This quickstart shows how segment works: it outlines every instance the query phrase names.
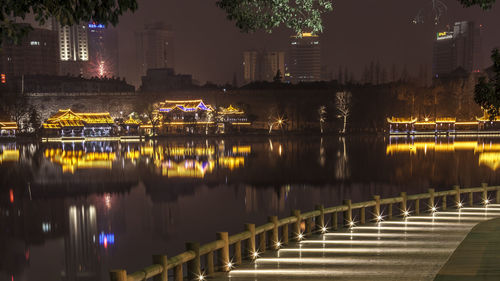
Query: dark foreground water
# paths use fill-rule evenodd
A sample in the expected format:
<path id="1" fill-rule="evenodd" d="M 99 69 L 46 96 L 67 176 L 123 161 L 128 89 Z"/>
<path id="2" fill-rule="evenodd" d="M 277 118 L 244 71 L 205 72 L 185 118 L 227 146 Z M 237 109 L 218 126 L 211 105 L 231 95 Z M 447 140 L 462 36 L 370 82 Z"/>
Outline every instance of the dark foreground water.
<path id="1" fill-rule="evenodd" d="M 130 273 L 151 263 L 151 255 L 161 253 L 173 256 L 184 250 L 184 243 L 188 241 L 208 242 L 214 239 L 217 231 L 240 232 L 245 222 L 264 223 L 269 215 L 288 216 L 292 209 L 312 210 L 319 203 L 329 206 L 339 204 L 344 197 L 357 201 L 368 199 L 374 194 L 385 196 L 396 196 L 403 190 L 410 194 L 425 192 L 428 188 L 447 189 L 456 184 L 467 187 L 487 182 L 491 185 L 500 183 L 500 139 L 396 139 L 369 137 L 332 137 L 253 137 L 249 138 L 235 137 L 221 139 L 179 138 L 143 143 L 121 143 L 115 142 L 28 144 L 0 143 L 0 280 L 108 280 L 108 270 L 112 268 L 126 268 Z"/>

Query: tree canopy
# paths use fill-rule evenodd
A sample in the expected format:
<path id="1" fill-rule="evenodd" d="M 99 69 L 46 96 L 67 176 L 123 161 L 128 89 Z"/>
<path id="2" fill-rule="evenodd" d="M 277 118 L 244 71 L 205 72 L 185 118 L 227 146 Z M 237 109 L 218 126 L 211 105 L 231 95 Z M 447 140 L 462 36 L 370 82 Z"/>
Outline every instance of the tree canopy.
<path id="1" fill-rule="evenodd" d="M 493 73 L 492 77 L 488 81 L 487 77 L 480 77 L 478 83 L 475 87 L 475 91 L 474 100 L 484 109 L 491 120 L 500 115 L 500 52 L 498 49 L 494 49 L 491 56 L 493 63 L 492 69 Z"/>
<path id="2" fill-rule="evenodd" d="M 134 12 L 138 7 L 138 0 L 80 0 L 76 1 L 58 0 L 0 0 L 0 44 L 6 39 L 18 42 L 32 27 L 17 23 L 16 19 L 24 19 L 29 14 L 33 14 L 37 23 L 43 24 L 51 18 L 63 25 L 71 25 L 81 22 L 93 21 L 106 25 L 110 24 L 115 25 L 119 22 L 119 16 L 128 11 Z M 323 29 L 321 14 L 334 10 L 332 0 L 217 0 L 216 5 L 226 12 L 228 20 L 235 21 L 236 26 L 244 32 L 251 32 L 259 30 L 265 30 L 269 32 L 280 26 L 288 27 L 298 34 L 305 32 L 321 33 Z M 464 7 L 478 6 L 483 9 L 491 9 L 496 0 L 458 0 Z"/>

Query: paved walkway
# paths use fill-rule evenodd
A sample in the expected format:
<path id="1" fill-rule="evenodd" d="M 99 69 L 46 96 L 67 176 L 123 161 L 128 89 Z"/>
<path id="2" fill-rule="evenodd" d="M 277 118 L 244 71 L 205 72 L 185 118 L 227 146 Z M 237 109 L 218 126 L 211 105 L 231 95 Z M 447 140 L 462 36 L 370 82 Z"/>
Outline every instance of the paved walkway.
<path id="1" fill-rule="evenodd" d="M 384 221 L 377 225 L 356 226 L 343 232 L 334 232 L 312 236 L 298 243 L 292 244 L 278 251 L 269 251 L 251 263 L 244 264 L 233 270 L 228 274 L 216 276 L 217 280 L 328 280 L 433 280 L 451 256 L 454 262 L 441 271 L 440 276 L 446 276 L 467 262 L 467 254 L 472 248 L 481 246 L 483 251 L 475 251 L 479 257 L 493 252 L 484 250 L 492 245 L 485 243 L 481 244 L 481 237 L 492 231 L 500 231 L 500 220 L 492 220 L 492 225 L 477 227 L 478 233 L 466 238 L 476 244 L 457 248 L 461 254 L 456 257 L 453 253 L 471 230 L 477 224 L 500 216 L 500 205 L 491 204 L 487 207 L 463 208 L 459 211 L 437 212 L 432 216 L 410 216 L 406 220 L 392 221 Z M 498 275 L 500 267 L 498 258 L 495 263 L 483 262 L 490 256 L 485 256 L 482 261 L 477 263 L 478 272 L 489 271 L 493 265 Z M 494 248 L 500 254 L 500 237 L 496 237 Z M 439 280 L 459 280 L 454 278 Z"/>

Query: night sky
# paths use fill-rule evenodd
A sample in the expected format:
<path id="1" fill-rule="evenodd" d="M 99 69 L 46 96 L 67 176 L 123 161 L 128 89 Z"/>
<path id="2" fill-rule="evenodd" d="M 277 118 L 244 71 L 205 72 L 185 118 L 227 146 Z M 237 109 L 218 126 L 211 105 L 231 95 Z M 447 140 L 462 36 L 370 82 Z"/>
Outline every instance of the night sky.
<path id="1" fill-rule="evenodd" d="M 235 27 L 234 23 L 227 20 L 224 12 L 218 8 L 213 0 L 139 0 L 139 10 L 134 13 L 123 16 L 118 26 L 120 38 L 120 76 L 125 76 L 129 82 L 133 82 L 139 79 L 134 67 L 135 50 L 134 31 L 141 29 L 146 22 L 162 21 L 172 26 L 175 33 L 175 68 L 177 73 L 193 74 L 193 78 L 201 82 L 210 81 L 217 83 L 231 82 L 236 72 L 240 85 L 242 80 L 242 51 L 249 49 L 286 50 L 289 36 L 294 32 L 284 28 L 277 29 L 271 34 L 260 32 L 249 34 L 242 33 Z M 409 71 L 416 75 L 420 65 L 427 65 L 430 74 L 432 54 L 432 44 L 436 29 L 430 19 L 424 24 L 415 25 L 410 22 L 420 9 L 429 10 L 431 0 L 343 0 L 334 2 L 334 11 L 323 16 L 325 30 L 321 36 L 322 52 L 322 64 L 327 66 L 336 74 L 340 65 L 348 67 L 350 72 L 354 72 L 356 80 L 360 78 L 364 67 L 372 61 L 378 61 L 389 70 L 393 63 L 397 65 L 399 73 L 406 64 Z M 471 20 L 484 25 L 483 42 L 484 63 L 489 65 L 489 53 L 493 46 L 500 46 L 500 2 L 491 11 L 485 12 L 477 8 L 464 8 L 455 0 L 443 0 L 448 7 L 447 15 L 441 19 L 443 24 L 452 24 L 456 21 Z"/>

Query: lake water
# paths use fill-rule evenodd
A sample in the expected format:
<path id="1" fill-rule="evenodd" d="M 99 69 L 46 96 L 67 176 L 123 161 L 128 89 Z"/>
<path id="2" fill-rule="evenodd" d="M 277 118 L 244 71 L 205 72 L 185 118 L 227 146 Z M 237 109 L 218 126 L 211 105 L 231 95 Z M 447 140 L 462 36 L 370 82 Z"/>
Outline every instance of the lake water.
<path id="1" fill-rule="evenodd" d="M 316 204 L 337 205 L 344 199 L 351 199 L 355 202 L 370 199 L 372 195 L 396 196 L 404 190 L 410 194 L 425 192 L 428 188 L 449 189 L 456 184 L 464 187 L 477 186 L 484 182 L 494 185 L 500 183 L 500 139 L 491 138 L 481 139 L 442 138 L 416 139 L 360 136 L 343 138 L 329 135 L 325 137 L 278 137 L 172 138 L 142 143 L 99 142 L 22 144 L 0 142 L 0 280 L 108 280 L 108 269 L 124 268 L 131 272 L 151 264 L 151 255 L 162 253 L 171 257 L 183 251 L 185 242 L 192 241 L 203 243 L 214 240 L 216 231 L 241 232 L 245 223 L 263 224 L 269 215 L 288 216 L 292 209 L 312 210 Z"/>

